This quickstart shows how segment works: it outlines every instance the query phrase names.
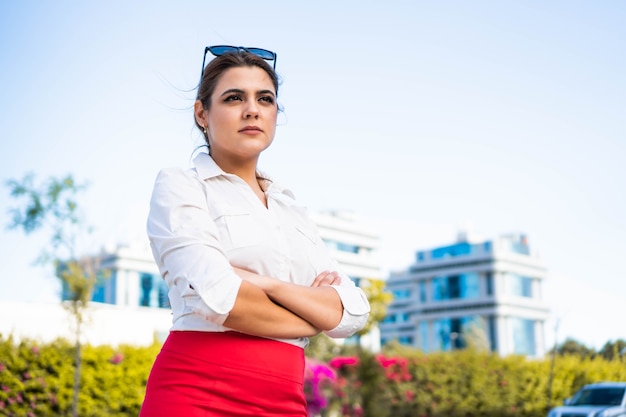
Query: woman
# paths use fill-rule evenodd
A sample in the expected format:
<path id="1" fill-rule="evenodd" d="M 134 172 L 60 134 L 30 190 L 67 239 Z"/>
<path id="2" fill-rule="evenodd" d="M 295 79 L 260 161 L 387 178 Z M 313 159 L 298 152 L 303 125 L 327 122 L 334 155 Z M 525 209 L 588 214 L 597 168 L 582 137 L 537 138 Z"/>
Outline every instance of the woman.
<path id="1" fill-rule="evenodd" d="M 269 147 L 274 137 L 279 108 L 277 104 L 278 78 L 266 60 L 276 61 L 276 54 L 262 49 L 220 46 L 205 48 L 216 56 L 203 70 L 194 110 L 196 124 L 202 130 L 209 152 L 195 156 L 193 170 L 165 169 L 159 173 L 154 187 L 147 229 L 155 259 L 168 286 L 173 315 L 173 327 L 153 366 L 140 416 L 306 416 L 303 388 L 304 352 L 309 337 L 322 331 L 332 337 L 348 337 L 363 327 L 369 314 L 369 304 L 363 292 L 346 276 L 339 273 L 304 209 L 295 202 L 293 194 L 257 172 L 257 163 L 261 152 Z"/>

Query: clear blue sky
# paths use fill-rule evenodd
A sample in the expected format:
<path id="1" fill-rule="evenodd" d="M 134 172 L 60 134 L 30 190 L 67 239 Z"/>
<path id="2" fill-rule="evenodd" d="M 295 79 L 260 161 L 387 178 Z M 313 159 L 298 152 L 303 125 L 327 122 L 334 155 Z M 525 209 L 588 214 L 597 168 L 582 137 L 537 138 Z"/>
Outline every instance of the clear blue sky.
<path id="1" fill-rule="evenodd" d="M 69 173 L 91 184 L 83 202 L 89 222 L 95 225 L 94 246 L 143 236 L 144 217 L 156 171 L 165 166 L 188 166 L 191 151 L 201 141 L 193 126 L 191 111 L 204 45 L 226 44 L 264 47 L 278 52 L 277 69 L 284 81 L 278 98 L 285 108 L 275 142 L 260 161 L 264 171 L 292 188 L 299 200 L 312 209 L 348 209 L 376 219 L 383 228 L 386 269 L 409 266 L 414 250 L 450 240 L 457 226 L 469 223 L 486 238 L 516 230 L 528 234 L 531 245 L 540 252 L 550 271 L 544 294 L 554 311 L 546 333 L 559 321 L 558 340 L 570 336 L 597 348 L 607 341 L 626 337 L 626 219 L 626 57 L 626 3 L 619 1 L 470 1 L 340 2 L 324 1 L 311 2 L 106 1 L 0 2 L 0 125 L 2 129 L 0 179 L 19 177 L 32 170 L 41 178 Z M 54 301 L 56 283 L 49 270 L 29 266 L 45 241 L 3 230 L 0 240 L 0 300 Z M 0 200 L 0 214 L 8 209 L 7 189 Z"/>

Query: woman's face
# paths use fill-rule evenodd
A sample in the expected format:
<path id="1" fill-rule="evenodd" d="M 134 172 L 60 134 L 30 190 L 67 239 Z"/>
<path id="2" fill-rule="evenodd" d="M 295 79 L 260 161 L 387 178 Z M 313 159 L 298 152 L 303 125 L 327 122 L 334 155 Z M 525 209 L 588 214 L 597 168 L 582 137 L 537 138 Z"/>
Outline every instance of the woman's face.
<path id="1" fill-rule="evenodd" d="M 209 110 L 205 111 L 199 102 L 196 103 L 196 117 L 201 125 L 206 127 L 208 135 L 211 155 L 217 160 L 236 162 L 259 158 L 259 154 L 271 144 L 275 133 L 277 114 L 276 92 L 271 79 L 265 71 L 258 67 L 237 67 L 226 70 L 219 79 L 212 95 Z"/>

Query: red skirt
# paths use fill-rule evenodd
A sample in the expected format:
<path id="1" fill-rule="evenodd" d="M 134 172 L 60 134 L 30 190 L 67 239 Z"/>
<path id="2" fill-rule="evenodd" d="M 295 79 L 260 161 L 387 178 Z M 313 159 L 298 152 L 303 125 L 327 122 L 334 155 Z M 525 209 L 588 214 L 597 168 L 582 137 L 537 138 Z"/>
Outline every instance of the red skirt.
<path id="1" fill-rule="evenodd" d="M 146 387 L 146 393 L 139 417 L 207 417 L 280 416 L 307 417 L 306 404 L 303 390 L 304 352 L 302 348 L 283 342 L 232 332 L 171 331 L 154 363 Z"/>

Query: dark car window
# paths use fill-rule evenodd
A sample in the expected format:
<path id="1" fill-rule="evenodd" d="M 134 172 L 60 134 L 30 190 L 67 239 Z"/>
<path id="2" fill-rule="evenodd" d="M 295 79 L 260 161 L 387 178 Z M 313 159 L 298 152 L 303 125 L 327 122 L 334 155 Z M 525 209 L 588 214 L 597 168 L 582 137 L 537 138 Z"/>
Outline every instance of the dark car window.
<path id="1" fill-rule="evenodd" d="M 610 388 L 597 388 L 583 389 L 573 397 L 569 405 L 600 405 L 613 406 L 621 404 L 626 390 L 625 388 Z"/>

